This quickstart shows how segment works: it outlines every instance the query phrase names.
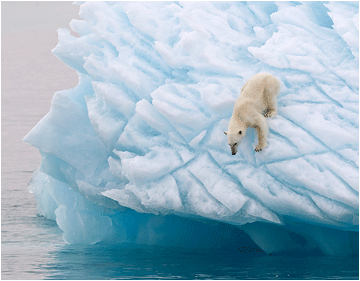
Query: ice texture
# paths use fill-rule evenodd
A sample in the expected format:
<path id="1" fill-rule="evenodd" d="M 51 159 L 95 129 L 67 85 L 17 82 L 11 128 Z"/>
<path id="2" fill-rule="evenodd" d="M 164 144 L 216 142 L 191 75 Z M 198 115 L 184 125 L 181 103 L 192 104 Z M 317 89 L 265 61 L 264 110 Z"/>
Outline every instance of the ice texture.
<path id="1" fill-rule="evenodd" d="M 318 249 L 326 255 L 347 255 L 356 253 L 359 224 L 359 27 L 359 2 L 91 2 L 79 3 L 81 20 L 72 20 L 70 26 L 79 36 L 72 36 L 67 29 L 58 29 L 59 42 L 52 53 L 78 72 L 80 82 L 76 88 L 55 93 L 49 113 L 34 127 L 24 140 L 39 149 L 42 155 L 42 164 L 34 174 L 30 187 L 37 200 L 39 214 L 55 221 L 64 232 L 64 239 L 69 243 L 129 243 L 192 247 L 232 247 L 254 242 L 268 253 L 292 251 L 309 252 Z M 267 120 L 270 130 L 267 148 L 256 154 L 257 132 L 250 128 L 236 156 L 232 156 L 225 135 L 234 104 L 245 81 L 258 72 L 268 72 L 280 79 L 282 87 L 278 102 L 278 116 Z"/>

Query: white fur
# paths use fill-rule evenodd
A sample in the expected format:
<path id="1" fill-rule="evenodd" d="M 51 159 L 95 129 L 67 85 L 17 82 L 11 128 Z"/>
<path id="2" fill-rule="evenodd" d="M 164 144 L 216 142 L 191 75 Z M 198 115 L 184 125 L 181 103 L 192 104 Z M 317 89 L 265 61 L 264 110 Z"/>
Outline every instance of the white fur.
<path id="1" fill-rule="evenodd" d="M 227 136 L 230 147 L 233 155 L 237 154 L 238 147 L 245 135 L 248 127 L 256 129 L 258 136 L 258 144 L 255 149 L 256 153 L 267 147 L 267 138 L 269 130 L 265 117 L 274 117 L 277 113 L 277 99 L 280 89 L 280 83 L 278 79 L 270 74 L 266 73 L 258 73 L 248 80 L 241 89 L 241 93 L 235 104 L 232 116 L 230 120 L 227 132 L 224 132 Z"/>

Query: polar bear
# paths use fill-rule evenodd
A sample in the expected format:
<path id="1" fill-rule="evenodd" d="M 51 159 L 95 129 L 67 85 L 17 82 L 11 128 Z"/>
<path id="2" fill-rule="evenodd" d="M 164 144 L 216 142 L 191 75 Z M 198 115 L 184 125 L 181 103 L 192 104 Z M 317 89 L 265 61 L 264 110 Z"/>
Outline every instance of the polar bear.
<path id="1" fill-rule="evenodd" d="M 258 144 L 255 149 L 256 153 L 267 147 L 267 138 L 269 131 L 265 116 L 266 117 L 274 117 L 277 113 L 277 99 L 280 89 L 280 83 L 278 79 L 270 74 L 266 73 L 258 73 L 248 80 L 241 89 L 241 93 L 236 102 L 234 108 L 228 127 L 228 131 L 224 132 L 227 136 L 228 142 L 233 156 L 237 153 L 238 147 L 245 135 L 248 127 L 256 129 L 258 136 Z"/>

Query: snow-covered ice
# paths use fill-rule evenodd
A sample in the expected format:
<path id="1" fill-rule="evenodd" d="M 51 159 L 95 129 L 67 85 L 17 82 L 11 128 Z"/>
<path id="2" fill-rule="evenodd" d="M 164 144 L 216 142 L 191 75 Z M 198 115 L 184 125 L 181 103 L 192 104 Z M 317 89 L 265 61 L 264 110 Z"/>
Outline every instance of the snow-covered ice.
<path id="1" fill-rule="evenodd" d="M 80 37 L 73 37 L 68 29 L 58 29 L 59 41 L 53 53 L 79 74 L 79 83 L 76 88 L 55 93 L 49 113 L 34 127 L 24 140 L 39 149 L 42 155 L 42 164 L 34 174 L 30 189 L 35 195 L 40 215 L 55 220 L 64 233 L 64 239 L 70 243 L 131 243 L 193 247 L 230 246 L 242 230 L 267 253 L 298 250 L 308 252 L 318 248 L 327 255 L 349 255 L 358 250 L 359 210 L 359 37 L 359 2 L 119 2 L 80 2 L 80 15 L 84 20 L 72 20 L 70 26 Z M 278 101 L 278 115 L 268 121 L 270 131 L 267 148 L 257 154 L 254 150 L 258 140 L 255 130 L 250 128 L 236 155 L 232 157 L 225 134 L 234 104 L 245 81 L 258 72 L 268 72 L 280 79 L 282 87 Z"/>

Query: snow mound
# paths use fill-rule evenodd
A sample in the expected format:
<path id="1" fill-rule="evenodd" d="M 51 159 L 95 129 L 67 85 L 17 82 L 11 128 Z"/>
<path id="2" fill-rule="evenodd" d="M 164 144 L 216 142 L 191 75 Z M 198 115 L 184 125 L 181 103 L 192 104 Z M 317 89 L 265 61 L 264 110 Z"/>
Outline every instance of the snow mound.
<path id="1" fill-rule="evenodd" d="M 70 243 L 131 243 L 199 247 L 239 245 L 239 233 L 246 232 L 255 243 L 268 253 L 297 250 L 309 253 L 316 248 L 329 255 L 353 254 L 358 246 L 354 234 L 359 230 L 359 149 L 358 2 L 306 2 L 302 3 L 278 2 L 89 2 L 81 4 L 80 15 L 84 20 L 72 20 L 70 26 L 80 37 L 73 37 L 67 29 L 58 29 L 59 41 L 53 53 L 80 74 L 77 88 L 55 93 L 50 111 L 23 140 L 39 149 L 43 158 L 41 166 L 34 174 L 30 189 L 35 195 L 41 215 L 54 220 L 64 232 L 64 239 Z M 232 157 L 224 134 L 236 100 L 245 81 L 258 72 L 268 72 L 280 79 L 282 87 L 278 102 L 278 115 L 268 121 L 270 131 L 267 148 L 259 153 L 253 152 L 258 140 L 255 130 L 249 129 L 237 155 Z"/>

